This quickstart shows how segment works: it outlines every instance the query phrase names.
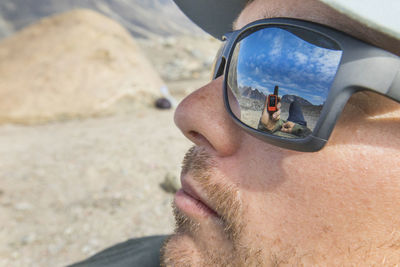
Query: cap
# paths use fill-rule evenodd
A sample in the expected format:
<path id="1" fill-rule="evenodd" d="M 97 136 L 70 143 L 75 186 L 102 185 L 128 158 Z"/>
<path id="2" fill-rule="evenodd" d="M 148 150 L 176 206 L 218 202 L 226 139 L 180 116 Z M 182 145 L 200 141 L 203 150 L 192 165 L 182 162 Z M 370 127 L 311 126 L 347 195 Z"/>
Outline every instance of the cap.
<path id="1" fill-rule="evenodd" d="M 373 29 L 400 40 L 400 19 L 398 18 L 400 14 L 400 0 L 317 0 L 324 3 L 347 16 Z M 204 30 L 216 38 L 221 39 L 222 35 L 231 30 L 233 22 L 239 14 L 246 4 L 247 0 L 174 0 L 179 7 L 190 19 Z"/>

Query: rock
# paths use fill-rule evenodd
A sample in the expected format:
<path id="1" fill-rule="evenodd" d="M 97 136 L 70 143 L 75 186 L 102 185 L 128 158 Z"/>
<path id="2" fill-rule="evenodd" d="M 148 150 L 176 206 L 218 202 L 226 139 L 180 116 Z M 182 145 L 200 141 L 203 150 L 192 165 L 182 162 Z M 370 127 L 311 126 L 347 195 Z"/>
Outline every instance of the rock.
<path id="1" fill-rule="evenodd" d="M 170 48 L 176 45 L 177 41 L 176 38 L 172 37 L 169 37 L 161 40 L 163 46 L 167 48 Z"/>
<path id="2" fill-rule="evenodd" d="M 208 57 L 208 58 L 203 60 L 203 69 L 208 70 L 210 70 L 214 63 L 215 59 L 214 55 L 213 57 Z"/>
<path id="3" fill-rule="evenodd" d="M 167 86 L 165 85 L 160 88 L 160 90 L 161 94 L 169 101 L 173 108 L 176 108 L 178 104 L 178 101 L 171 95 Z"/>
<path id="4" fill-rule="evenodd" d="M 67 235 L 71 235 L 73 233 L 74 229 L 72 227 L 68 227 L 64 230 L 64 234 Z"/>
<path id="5" fill-rule="evenodd" d="M 35 233 L 31 233 L 27 235 L 22 237 L 21 240 L 21 244 L 24 245 L 28 245 L 34 242 L 35 240 L 36 242 L 36 235 Z"/>
<path id="6" fill-rule="evenodd" d="M 62 241 L 58 241 L 55 243 L 51 243 L 53 244 L 48 245 L 47 250 L 51 255 L 54 255 L 60 252 L 65 246 L 63 242 Z"/>
<path id="7" fill-rule="evenodd" d="M 20 253 L 18 251 L 14 251 L 11 255 L 12 258 L 14 259 L 18 259 L 20 257 Z"/>
<path id="8" fill-rule="evenodd" d="M 203 53 L 199 50 L 197 49 L 193 49 L 191 50 L 190 51 L 190 55 L 194 57 L 195 58 L 199 59 L 203 59 L 204 57 Z"/>
<path id="9" fill-rule="evenodd" d="M 164 98 L 160 98 L 156 100 L 155 105 L 158 109 L 170 109 L 171 107 L 171 103 L 168 99 L 163 97 Z"/>
<path id="10" fill-rule="evenodd" d="M 22 202 L 15 204 L 14 208 L 17 210 L 21 211 L 25 211 L 32 210 L 33 207 L 32 204 L 25 202 Z"/>
<path id="11" fill-rule="evenodd" d="M 177 176 L 174 175 L 170 173 L 167 173 L 164 178 L 163 182 L 159 184 L 161 185 L 160 186 L 165 192 L 174 194 L 178 191 L 180 187 Z"/>
<path id="12" fill-rule="evenodd" d="M 93 11 L 85 10 L 76 10 L 44 19 L 26 28 L 14 35 L 0 42 L 0 123 L 19 123 L 30 124 L 74 118 L 88 117 L 115 113 L 126 108 L 152 106 L 156 98 L 160 95 L 158 90 L 164 83 L 156 71 L 148 61 L 135 41 L 126 30 L 117 23 L 106 17 Z"/>

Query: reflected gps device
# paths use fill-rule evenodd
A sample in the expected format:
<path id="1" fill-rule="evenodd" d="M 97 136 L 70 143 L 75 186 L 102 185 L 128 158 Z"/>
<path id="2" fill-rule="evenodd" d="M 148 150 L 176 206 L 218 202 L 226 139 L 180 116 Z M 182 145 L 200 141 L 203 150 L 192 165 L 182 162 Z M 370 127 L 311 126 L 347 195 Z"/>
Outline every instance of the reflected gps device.
<path id="1" fill-rule="evenodd" d="M 279 99 L 278 95 L 279 87 L 277 86 L 275 86 L 274 90 L 274 94 L 272 94 L 268 95 L 267 104 L 267 110 L 269 113 L 273 113 L 277 111 L 278 99 Z"/>

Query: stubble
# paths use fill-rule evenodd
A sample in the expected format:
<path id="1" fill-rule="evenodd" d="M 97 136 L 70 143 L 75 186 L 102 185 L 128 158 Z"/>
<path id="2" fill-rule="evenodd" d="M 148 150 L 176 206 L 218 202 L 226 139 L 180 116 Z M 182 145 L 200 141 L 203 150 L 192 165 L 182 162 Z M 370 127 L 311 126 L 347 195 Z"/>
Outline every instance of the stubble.
<path id="1" fill-rule="evenodd" d="M 173 204 L 173 209 L 176 223 L 175 228 L 175 234 L 168 239 L 165 243 L 162 250 L 162 258 L 163 266 L 254 266 L 261 264 L 258 256 L 259 251 L 255 253 L 248 245 L 242 243 L 242 239 L 244 226 L 243 221 L 244 215 L 239 191 L 236 185 L 232 184 L 228 185 L 220 181 L 212 181 L 212 175 L 216 173 L 218 166 L 206 150 L 198 147 L 192 147 L 185 155 L 182 165 L 182 175 L 189 173 L 199 187 L 205 194 L 219 216 L 220 224 L 222 228 L 221 234 L 230 247 L 229 251 L 215 250 L 212 243 L 206 246 L 207 249 L 202 248 L 195 242 L 197 233 L 202 225 L 184 214 Z"/>

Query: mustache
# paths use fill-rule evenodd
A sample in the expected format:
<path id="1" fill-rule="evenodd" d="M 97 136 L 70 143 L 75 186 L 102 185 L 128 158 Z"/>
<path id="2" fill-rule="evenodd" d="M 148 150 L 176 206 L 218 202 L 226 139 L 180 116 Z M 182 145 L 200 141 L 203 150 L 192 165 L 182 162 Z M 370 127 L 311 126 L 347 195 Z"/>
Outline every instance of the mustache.
<path id="1" fill-rule="evenodd" d="M 182 164 L 182 175 L 190 173 L 194 180 L 210 201 L 220 218 L 221 222 L 224 227 L 224 231 L 230 241 L 237 240 L 243 228 L 240 218 L 243 218 L 243 214 L 242 204 L 238 188 L 235 184 L 224 184 L 223 181 L 213 181 L 212 177 L 216 172 L 218 166 L 216 162 L 210 154 L 203 148 L 194 146 L 189 149 L 184 158 Z M 177 224 L 177 229 L 196 230 L 199 226 L 175 208 L 174 211 Z"/>
<path id="2" fill-rule="evenodd" d="M 193 145 L 187 152 L 184 157 L 182 164 L 182 169 L 181 174 L 184 175 L 189 172 L 193 175 L 195 179 L 201 179 L 201 177 L 207 178 L 206 176 L 210 175 L 211 169 L 216 166 L 215 161 L 213 161 L 209 153 L 206 152 L 204 148 L 200 148 Z"/>

